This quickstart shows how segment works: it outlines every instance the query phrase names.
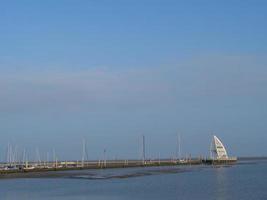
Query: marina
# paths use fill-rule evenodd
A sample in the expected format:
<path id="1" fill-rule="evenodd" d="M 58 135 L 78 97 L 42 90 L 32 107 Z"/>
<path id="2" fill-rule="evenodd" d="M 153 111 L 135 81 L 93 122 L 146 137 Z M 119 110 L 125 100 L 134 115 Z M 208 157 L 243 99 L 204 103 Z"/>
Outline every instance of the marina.
<path id="1" fill-rule="evenodd" d="M 244 1 L 146 0 L 98 0 L 20 1 L 1 1 L 0 24 L 0 186 L 0 200 L 267 200 L 267 125 L 267 44 L 267 0 Z"/>
<path id="2" fill-rule="evenodd" d="M 234 164 L 237 162 L 237 158 L 230 157 L 229 158 L 225 147 L 217 136 L 213 136 L 211 145 L 210 150 L 210 158 L 191 158 L 191 156 L 186 158 L 180 158 L 180 138 L 178 141 L 178 151 L 179 159 L 178 157 L 171 159 L 146 159 L 145 138 L 143 135 L 142 140 L 142 159 L 130 160 L 107 160 L 105 156 L 103 160 L 88 160 L 87 150 L 85 141 L 83 141 L 82 154 L 82 159 L 78 161 L 60 161 L 56 159 L 53 161 L 43 161 L 39 158 L 38 162 L 30 162 L 24 159 L 20 162 L 16 162 L 13 157 L 15 156 L 11 154 L 12 150 L 12 147 L 8 146 L 8 161 L 10 162 L 0 164 L 0 175 L 22 173 L 38 172 L 57 171 L 75 170 L 96 169 L 124 168 L 143 167 L 168 166 L 196 165 L 217 165 Z M 39 154 L 38 150 L 36 154 Z"/>

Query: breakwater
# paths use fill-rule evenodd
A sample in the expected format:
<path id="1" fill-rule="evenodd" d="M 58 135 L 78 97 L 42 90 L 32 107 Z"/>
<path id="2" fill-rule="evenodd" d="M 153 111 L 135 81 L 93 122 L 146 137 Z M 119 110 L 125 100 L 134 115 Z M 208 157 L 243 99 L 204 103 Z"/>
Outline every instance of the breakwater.
<path id="1" fill-rule="evenodd" d="M 41 163 L 31 162 L 24 164 L 17 163 L 9 164 L 1 163 L 0 174 L 23 173 L 36 172 L 57 171 L 74 170 L 93 169 L 120 168 L 141 167 L 164 166 L 187 165 L 199 165 L 204 163 L 201 159 L 181 160 L 171 160 L 165 159 L 163 160 L 147 160 L 143 161 L 139 160 L 118 160 L 96 161 L 67 161 L 53 162 Z"/>
<path id="2" fill-rule="evenodd" d="M 237 160 L 223 160 L 217 161 L 213 160 L 213 162 L 207 159 L 202 159 L 198 159 L 178 160 L 170 160 L 166 159 L 160 160 L 144 160 L 146 161 L 138 160 L 118 160 L 96 161 L 68 161 L 52 162 L 40 163 L 32 162 L 24 164 L 17 163 L 9 164 L 2 163 L 0 166 L 0 178 L 6 175 L 15 174 L 15 177 L 17 177 L 16 174 L 34 173 L 39 173 L 40 177 L 43 172 L 56 171 L 78 170 L 95 169 L 102 169 L 121 168 L 146 167 L 167 166 L 171 166 L 194 165 L 208 165 L 212 164 L 216 165 L 218 164 L 222 165 L 227 164 L 234 164 Z"/>

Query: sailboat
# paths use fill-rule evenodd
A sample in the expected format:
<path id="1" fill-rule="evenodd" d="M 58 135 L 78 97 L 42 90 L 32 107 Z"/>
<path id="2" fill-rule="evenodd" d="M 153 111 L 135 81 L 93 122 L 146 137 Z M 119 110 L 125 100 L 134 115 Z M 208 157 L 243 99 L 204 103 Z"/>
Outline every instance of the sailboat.
<path id="1" fill-rule="evenodd" d="M 234 163 L 238 160 L 237 159 L 236 157 L 229 157 L 225 147 L 224 145 L 218 137 L 214 135 L 212 139 L 212 140 L 210 148 L 210 158 L 205 160 L 206 163 L 209 164 L 229 164 Z"/>

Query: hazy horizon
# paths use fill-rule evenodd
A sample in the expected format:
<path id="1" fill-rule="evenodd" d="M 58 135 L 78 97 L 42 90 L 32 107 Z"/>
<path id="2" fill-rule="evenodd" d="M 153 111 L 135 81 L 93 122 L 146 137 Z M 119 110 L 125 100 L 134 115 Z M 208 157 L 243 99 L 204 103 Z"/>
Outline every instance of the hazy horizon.
<path id="1" fill-rule="evenodd" d="M 234 1 L 214 2 L 210 0 L 196 1 L 149 0 L 139 1 L 50 1 L 38 2 L 30 0 L 24 1 L 2 2 L 0 16 L 0 158 L 4 161 L 8 143 L 21 150 L 26 149 L 34 160 L 36 147 L 43 158 L 55 148 L 59 159 L 81 159 L 82 139 L 86 138 L 88 149 L 89 159 L 100 159 L 103 155 L 103 150 L 107 148 L 108 158 L 140 158 L 140 145 L 141 135 L 146 135 L 147 157 L 153 158 L 174 156 L 176 152 L 177 134 L 181 134 L 182 155 L 208 156 L 211 137 L 215 133 L 223 142 L 231 156 L 267 156 L 267 129 L 266 125 L 267 115 L 267 29 L 265 25 L 267 2 L 261 1 Z"/>

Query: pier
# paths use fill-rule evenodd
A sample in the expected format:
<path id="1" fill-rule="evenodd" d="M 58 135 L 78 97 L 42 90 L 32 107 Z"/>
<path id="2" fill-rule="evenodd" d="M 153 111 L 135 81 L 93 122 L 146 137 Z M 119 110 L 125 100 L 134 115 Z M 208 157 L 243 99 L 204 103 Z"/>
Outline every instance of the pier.
<path id="1" fill-rule="evenodd" d="M 26 164 L 15 163 L 11 165 L 4 163 L 0 164 L 0 174 L 21 173 L 39 172 L 54 171 L 78 170 L 93 169 L 102 169 L 119 168 L 142 167 L 165 166 L 169 166 L 192 165 L 199 165 L 203 164 L 203 159 L 175 160 L 164 159 L 160 160 L 118 160 L 96 161 L 67 161 L 51 162 L 40 164 L 41 163 L 31 162 Z"/>
<path id="2" fill-rule="evenodd" d="M 210 150 L 210 158 L 191 158 L 191 153 L 189 157 L 182 158 L 180 152 L 180 137 L 178 134 L 178 139 L 176 157 L 171 159 L 164 159 L 160 158 L 154 159 L 149 159 L 146 157 L 145 144 L 145 137 L 143 134 L 142 139 L 142 158 L 133 160 L 134 159 L 128 160 L 108 160 L 106 156 L 106 149 L 104 149 L 104 157 L 100 160 L 89 160 L 88 157 L 86 141 L 83 139 L 82 148 L 82 159 L 77 161 L 59 161 L 54 149 L 53 152 L 53 161 L 49 161 L 48 156 L 46 161 L 41 160 L 40 154 L 38 148 L 36 151 L 37 161 L 28 161 L 25 151 L 24 149 L 23 154 L 23 158 L 21 161 L 17 161 L 17 151 L 13 151 L 12 145 L 8 145 L 7 162 L 5 163 L 0 163 L 0 174 L 23 173 L 35 172 L 58 171 L 72 170 L 95 169 L 120 168 L 141 167 L 166 166 L 196 165 L 218 165 L 233 164 L 237 162 L 237 158 L 232 157 L 228 157 L 226 149 L 218 137 L 213 136 L 211 145 Z"/>

